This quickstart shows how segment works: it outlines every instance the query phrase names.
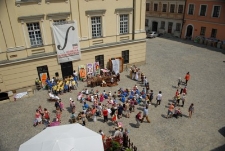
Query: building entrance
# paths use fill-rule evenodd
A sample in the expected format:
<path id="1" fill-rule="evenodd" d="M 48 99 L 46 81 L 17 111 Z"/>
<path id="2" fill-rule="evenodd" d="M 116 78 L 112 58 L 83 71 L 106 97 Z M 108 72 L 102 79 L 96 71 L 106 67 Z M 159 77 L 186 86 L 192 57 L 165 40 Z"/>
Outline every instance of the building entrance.
<path id="1" fill-rule="evenodd" d="M 68 76 L 73 75 L 73 67 L 72 62 L 64 62 L 66 63 L 61 63 L 61 65 L 62 77 L 64 78 Z"/>
<path id="2" fill-rule="evenodd" d="M 157 33 L 158 23 L 158 22 L 153 21 L 152 24 L 152 31 L 156 31 Z"/>
<path id="3" fill-rule="evenodd" d="M 192 35 L 193 29 L 192 25 L 188 25 L 187 27 L 186 34 L 186 39 L 192 39 Z"/>
<path id="4" fill-rule="evenodd" d="M 168 24 L 168 33 L 172 33 L 172 30 L 173 24 L 174 23 L 170 22 Z"/>

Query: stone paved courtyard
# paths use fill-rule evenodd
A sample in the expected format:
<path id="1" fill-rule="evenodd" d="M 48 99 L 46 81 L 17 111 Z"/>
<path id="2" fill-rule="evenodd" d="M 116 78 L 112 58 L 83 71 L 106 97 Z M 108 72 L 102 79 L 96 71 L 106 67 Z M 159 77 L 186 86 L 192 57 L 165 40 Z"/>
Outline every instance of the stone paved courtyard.
<path id="1" fill-rule="evenodd" d="M 131 114 L 131 118 L 128 119 L 124 117 L 119 121 L 123 122 L 124 127 L 128 128 L 131 141 L 138 147 L 138 151 L 197 151 L 224 150 L 225 139 L 224 134 L 224 130 L 221 135 L 220 129 L 225 128 L 225 62 L 225 50 L 221 50 L 214 48 L 178 39 L 155 38 L 153 39 L 147 39 L 147 49 L 146 64 L 140 67 L 147 77 L 150 83 L 150 89 L 154 90 L 154 96 L 161 90 L 163 97 L 162 104 L 156 108 L 153 106 L 149 106 L 149 115 L 151 123 L 143 122 L 139 129 L 134 127 L 136 113 L 144 107 L 136 105 L 136 112 Z M 34 118 L 35 109 L 40 105 L 47 108 L 51 113 L 51 118 L 55 117 L 54 110 L 54 103 L 47 101 L 48 95 L 45 89 L 35 93 L 35 96 L 30 98 L 24 98 L 15 102 L 0 104 L 0 151 L 14 151 L 18 150 L 20 145 L 44 129 L 44 125 L 36 127 L 32 126 Z M 173 86 L 177 86 L 177 80 L 180 76 L 182 79 L 189 70 L 191 78 L 188 84 L 188 93 L 185 106 L 181 110 L 185 116 L 178 119 L 166 119 L 167 109 L 168 104 L 174 95 L 176 90 Z M 87 123 L 87 127 L 97 132 L 101 128 L 106 135 L 111 135 L 113 130 L 112 122 L 103 123 L 103 118 L 98 117 L 96 122 L 91 121 Z M 132 87 L 138 83 L 127 78 L 128 72 L 124 71 L 121 75 L 121 81 L 118 86 L 109 88 L 102 88 L 98 87 L 93 89 L 110 91 L 114 92 L 120 88 Z M 74 91 L 60 96 L 66 108 L 69 106 L 69 98 L 72 97 L 75 101 L 78 91 Z M 188 107 L 193 102 L 195 106 L 195 112 L 191 119 L 187 118 L 188 112 Z M 70 114 L 66 109 L 62 115 L 62 124 L 68 124 Z M 80 83 L 79 90 L 85 88 L 86 83 Z M 77 109 L 77 113 L 81 108 L 81 104 L 76 101 Z M 137 86 L 142 89 L 140 85 Z"/>

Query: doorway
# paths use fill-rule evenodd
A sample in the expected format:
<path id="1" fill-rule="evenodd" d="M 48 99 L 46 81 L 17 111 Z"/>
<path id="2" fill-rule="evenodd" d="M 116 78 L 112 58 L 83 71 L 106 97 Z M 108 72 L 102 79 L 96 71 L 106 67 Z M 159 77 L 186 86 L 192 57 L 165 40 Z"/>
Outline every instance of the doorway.
<path id="1" fill-rule="evenodd" d="M 172 30 L 173 24 L 174 23 L 170 22 L 168 24 L 168 33 L 172 33 Z"/>
<path id="2" fill-rule="evenodd" d="M 152 31 L 156 31 L 157 33 L 158 26 L 158 22 L 154 21 L 152 23 Z"/>
<path id="3" fill-rule="evenodd" d="M 40 81 L 41 81 L 43 88 L 46 84 L 46 82 L 47 78 L 51 78 L 49 77 L 48 66 L 46 65 L 42 66 L 37 67 L 38 76 Z"/>
<path id="4" fill-rule="evenodd" d="M 193 27 L 192 25 L 188 25 L 187 27 L 186 34 L 186 39 L 190 39 L 191 41 L 192 37 Z"/>
<path id="5" fill-rule="evenodd" d="M 61 63 L 61 67 L 62 75 L 63 79 L 68 76 L 73 75 L 73 66 L 71 61 L 69 62 Z"/>

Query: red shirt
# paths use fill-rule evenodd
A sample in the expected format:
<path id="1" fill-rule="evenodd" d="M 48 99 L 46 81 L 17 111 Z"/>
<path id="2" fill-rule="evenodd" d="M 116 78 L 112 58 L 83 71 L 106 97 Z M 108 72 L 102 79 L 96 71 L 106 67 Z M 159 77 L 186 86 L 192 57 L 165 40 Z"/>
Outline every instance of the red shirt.
<path id="1" fill-rule="evenodd" d="M 190 75 L 188 74 L 186 74 L 185 79 L 188 80 L 190 79 Z"/>
<path id="2" fill-rule="evenodd" d="M 185 93 L 187 93 L 187 89 L 185 88 L 183 89 L 183 93 L 187 94 Z"/>
<path id="3" fill-rule="evenodd" d="M 107 110 L 103 110 L 103 116 L 108 116 L 108 111 Z"/>
<path id="4" fill-rule="evenodd" d="M 137 118 L 138 120 L 141 118 L 141 114 L 138 113 L 136 116 L 136 120 Z"/>

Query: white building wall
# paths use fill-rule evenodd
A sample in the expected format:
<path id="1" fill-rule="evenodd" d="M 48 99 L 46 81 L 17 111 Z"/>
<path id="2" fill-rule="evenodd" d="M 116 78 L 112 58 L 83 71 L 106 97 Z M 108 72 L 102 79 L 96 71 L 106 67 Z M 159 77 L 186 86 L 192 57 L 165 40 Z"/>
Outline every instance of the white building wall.
<path id="1" fill-rule="evenodd" d="M 147 20 L 148 18 L 148 26 L 145 27 L 146 31 L 152 31 L 152 24 L 154 21 L 159 23 L 158 24 L 157 31 L 160 33 L 164 33 L 162 34 L 167 33 L 168 33 L 168 26 L 169 22 L 172 22 L 173 24 L 172 29 L 172 33 L 173 35 L 176 29 L 176 23 L 180 23 L 181 25 L 180 31 L 181 31 L 182 25 L 182 20 L 169 19 L 154 17 L 146 17 Z M 165 28 L 164 30 L 160 29 L 161 25 L 161 21 L 164 21 L 165 23 Z"/>

